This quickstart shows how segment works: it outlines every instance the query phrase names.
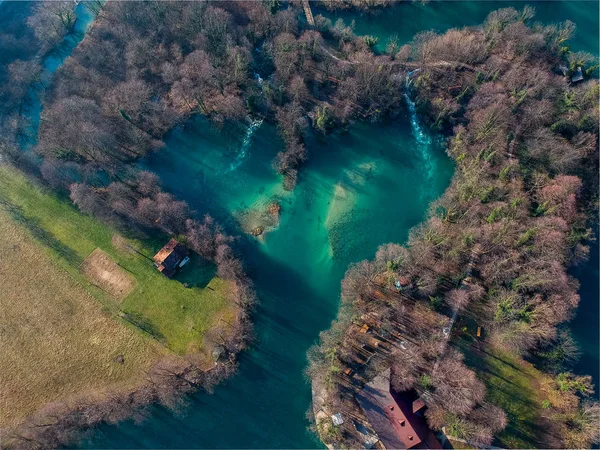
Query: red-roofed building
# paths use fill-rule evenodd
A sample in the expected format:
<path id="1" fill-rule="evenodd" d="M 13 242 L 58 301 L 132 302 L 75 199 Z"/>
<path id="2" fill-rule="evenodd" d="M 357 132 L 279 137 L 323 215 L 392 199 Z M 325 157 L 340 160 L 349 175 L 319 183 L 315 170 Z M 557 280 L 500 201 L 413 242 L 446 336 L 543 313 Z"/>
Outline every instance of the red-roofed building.
<path id="1" fill-rule="evenodd" d="M 387 449 L 442 449 L 441 445 L 428 427 L 423 414 L 426 404 L 420 399 L 415 391 L 411 391 L 399 393 L 392 389 L 390 383 L 390 368 L 374 379 L 356 396 L 357 400 L 383 445 Z"/>
<path id="2" fill-rule="evenodd" d="M 189 261 L 189 250 L 175 239 L 170 239 L 166 245 L 154 256 L 154 264 L 161 273 L 170 278 L 175 275 L 176 271 Z"/>

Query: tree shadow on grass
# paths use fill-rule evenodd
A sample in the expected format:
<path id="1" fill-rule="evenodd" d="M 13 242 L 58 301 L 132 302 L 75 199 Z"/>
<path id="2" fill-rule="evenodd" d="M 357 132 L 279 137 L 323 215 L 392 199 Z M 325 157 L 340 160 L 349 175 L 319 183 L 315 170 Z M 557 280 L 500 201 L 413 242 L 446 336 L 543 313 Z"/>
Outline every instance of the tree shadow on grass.
<path id="1" fill-rule="evenodd" d="M 0 207 L 9 213 L 9 214 L 14 221 L 28 230 L 37 241 L 53 250 L 63 258 L 71 265 L 76 266 L 82 262 L 82 258 L 72 249 L 57 239 L 48 231 L 41 227 L 36 219 L 25 216 L 21 207 L 10 202 L 4 198 L 0 197 Z"/>
<path id="2" fill-rule="evenodd" d="M 166 338 L 154 324 L 148 319 L 141 314 L 136 312 L 121 312 L 119 315 L 122 319 L 130 323 L 141 330 L 145 332 L 158 341 L 166 345 Z"/>
<path id="3" fill-rule="evenodd" d="M 215 277 L 217 269 L 216 265 L 198 255 L 194 252 L 190 252 L 190 261 L 183 267 L 180 270 L 174 277 L 174 279 L 190 287 L 206 288 L 210 281 Z"/>
<path id="4" fill-rule="evenodd" d="M 487 356 L 492 358 L 500 362 L 501 363 L 511 367 L 513 369 L 519 372 L 525 373 L 522 368 L 512 363 L 489 352 L 484 349 L 477 349 L 482 353 L 483 353 Z"/>
<path id="5" fill-rule="evenodd" d="M 465 361 L 478 375 L 486 383 L 488 400 L 505 410 L 507 414 L 508 422 L 507 427 L 497 435 L 494 444 L 502 448 L 528 447 L 533 446 L 541 449 L 544 445 L 543 429 L 540 425 L 539 406 L 534 398 L 537 394 L 529 392 L 530 386 L 534 379 L 524 368 L 503 357 L 477 345 L 477 341 L 463 337 L 456 344 L 462 351 L 465 356 Z"/>

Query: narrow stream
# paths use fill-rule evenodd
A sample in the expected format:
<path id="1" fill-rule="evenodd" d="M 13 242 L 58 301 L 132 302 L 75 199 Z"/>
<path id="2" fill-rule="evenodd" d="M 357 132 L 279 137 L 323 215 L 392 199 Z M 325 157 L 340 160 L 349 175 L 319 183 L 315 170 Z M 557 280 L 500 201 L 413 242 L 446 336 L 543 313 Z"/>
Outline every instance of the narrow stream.
<path id="1" fill-rule="evenodd" d="M 26 149 L 32 148 L 37 142 L 37 137 L 42 110 L 42 99 L 45 88 L 52 82 L 52 78 L 54 74 L 61 66 L 64 61 L 84 38 L 95 18 L 96 14 L 82 2 L 76 6 L 75 11 L 77 18 L 74 27 L 73 33 L 67 36 L 62 43 L 50 52 L 42 62 L 42 70 L 40 74 L 40 81 L 30 88 L 26 100 L 23 116 L 29 118 L 29 123 L 21 142 L 22 147 Z"/>

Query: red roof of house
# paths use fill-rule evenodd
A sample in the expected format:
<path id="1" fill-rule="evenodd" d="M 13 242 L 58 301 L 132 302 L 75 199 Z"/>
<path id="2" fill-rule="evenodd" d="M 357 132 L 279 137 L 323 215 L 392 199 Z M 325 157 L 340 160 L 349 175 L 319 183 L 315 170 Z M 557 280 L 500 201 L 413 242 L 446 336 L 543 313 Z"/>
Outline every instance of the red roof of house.
<path id="1" fill-rule="evenodd" d="M 160 249 L 158 253 L 153 258 L 157 269 L 165 275 L 170 278 L 174 275 L 178 264 L 187 256 L 189 255 L 189 250 L 173 238 L 171 238 L 164 247 Z"/>
<path id="2" fill-rule="evenodd" d="M 157 253 L 153 258 L 156 263 L 161 264 L 165 261 L 172 252 L 176 249 L 178 245 L 180 245 L 178 241 L 172 238 L 157 252 Z"/>
<path id="3" fill-rule="evenodd" d="M 383 444 L 387 449 L 442 448 L 438 441 L 428 427 L 424 417 L 413 412 L 413 402 L 420 400 L 414 391 L 398 393 L 391 389 L 390 382 L 390 372 L 389 368 L 370 382 L 356 397 L 367 418 Z"/>
<path id="4" fill-rule="evenodd" d="M 400 285 L 404 287 L 405 286 L 407 286 L 411 284 L 411 282 L 409 278 L 405 276 L 400 276 L 398 282 L 399 280 Z"/>

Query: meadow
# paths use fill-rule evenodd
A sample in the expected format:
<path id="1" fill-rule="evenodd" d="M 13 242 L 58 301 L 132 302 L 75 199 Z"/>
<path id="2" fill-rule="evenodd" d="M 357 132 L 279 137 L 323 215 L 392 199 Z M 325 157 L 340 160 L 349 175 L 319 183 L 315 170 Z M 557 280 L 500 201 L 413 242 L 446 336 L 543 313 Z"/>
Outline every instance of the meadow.
<path id="1" fill-rule="evenodd" d="M 142 241 L 127 239 L 108 226 L 79 212 L 66 201 L 44 190 L 10 167 L 0 165 L 0 250 L 3 256 L 0 266 L 0 288 L 3 294 L 0 299 L 0 324 L 3 359 L 0 382 L 3 386 L 0 413 L 0 427 L 10 427 L 48 402 L 82 394 L 91 395 L 130 388 L 142 382 L 145 371 L 164 354 L 203 353 L 204 333 L 221 319 L 227 321 L 235 311 L 227 296 L 228 282 L 213 276 L 214 270 L 209 264 L 196 260 L 184 273 L 188 287 L 179 281 L 167 279 L 152 266 L 151 256 L 167 241 L 164 237 Z M 81 265 L 96 248 L 109 257 L 131 280 L 124 298 L 111 295 L 81 270 Z M 211 364 L 211 356 L 205 351 L 206 364 Z"/>
<path id="2" fill-rule="evenodd" d="M 83 392 L 92 397 L 110 391 L 132 388 L 143 381 L 144 371 L 165 352 L 161 345 L 110 317 L 84 286 L 55 264 L 45 250 L 21 227 L 15 223 L 5 209 L 0 209 L 0 251 L 3 256 L 0 268 L 0 311 L 0 321 L 2 352 L 2 369 L 0 373 L 0 426 L 9 428 L 18 424 L 26 416 L 48 403 L 59 399 L 66 400 Z M 121 355 L 123 364 L 116 361 Z"/>
<path id="3" fill-rule="evenodd" d="M 494 444 L 503 448 L 543 448 L 545 443 L 544 437 L 546 420 L 542 405 L 547 396 L 541 387 L 544 374 L 538 370 L 530 363 L 517 356 L 491 346 L 485 346 L 476 338 L 468 333 L 462 332 L 457 340 L 456 345 L 463 353 L 467 364 L 486 385 L 487 395 L 487 400 L 491 403 L 500 407 L 506 412 L 507 422 L 506 428 L 498 433 Z"/>

